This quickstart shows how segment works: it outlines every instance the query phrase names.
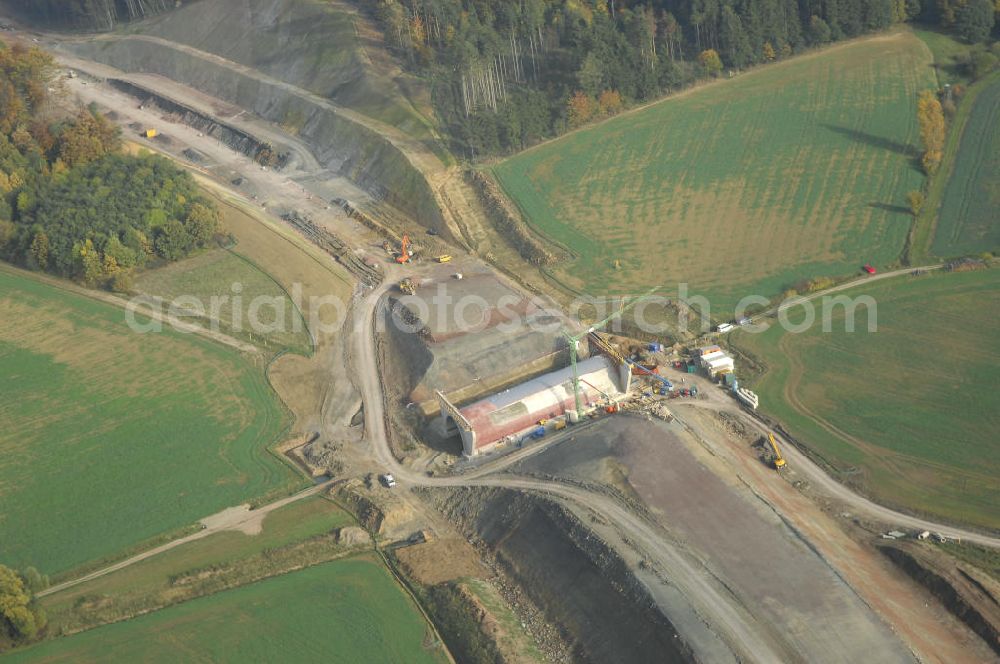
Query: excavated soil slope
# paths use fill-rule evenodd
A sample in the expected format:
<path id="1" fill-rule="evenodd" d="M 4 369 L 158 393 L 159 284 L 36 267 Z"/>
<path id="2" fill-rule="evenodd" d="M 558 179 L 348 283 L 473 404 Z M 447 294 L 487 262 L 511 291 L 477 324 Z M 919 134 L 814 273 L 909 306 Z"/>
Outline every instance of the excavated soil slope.
<path id="1" fill-rule="evenodd" d="M 653 601 L 617 555 L 570 514 L 551 501 L 519 492 L 485 489 L 432 490 L 431 498 L 476 541 L 487 550 L 505 576 L 516 583 L 549 620 L 558 627 L 571 646 L 578 661 L 610 663 L 657 662 L 694 662 L 692 654 L 669 621 L 655 609 Z"/>
<path id="2" fill-rule="evenodd" d="M 386 201 L 429 227 L 441 228 L 444 222 L 428 178 L 444 170 L 442 162 L 425 144 L 411 137 L 429 134 L 427 122 L 389 80 L 369 77 L 368 60 L 353 29 L 355 17 L 341 8 L 303 0 L 220 0 L 192 4 L 136 28 L 146 34 L 119 35 L 66 44 L 74 54 L 128 71 L 161 75 L 253 112 L 307 141 L 321 164 L 357 184 L 376 199 Z"/>
<path id="3" fill-rule="evenodd" d="M 887 626 L 810 546 L 769 508 L 743 486 L 727 483 L 695 457 L 678 437 L 684 435 L 681 425 L 619 416 L 586 429 L 529 460 L 520 467 L 523 472 L 607 483 L 610 475 L 619 490 L 639 498 L 671 532 L 699 554 L 792 657 L 812 662 L 912 662 L 912 655 Z"/>
<path id="4" fill-rule="evenodd" d="M 544 372 L 556 364 L 567 361 L 560 320 L 540 309 L 491 274 L 468 274 L 461 280 L 447 278 L 420 284 L 415 295 L 391 300 L 398 313 L 405 307 L 408 313 L 389 314 L 387 318 L 389 351 L 398 374 L 391 377 L 397 391 L 406 394 L 409 401 L 424 405 L 427 413 L 435 409 L 434 390 L 441 390 L 456 402 L 466 402 L 531 374 Z M 405 321 L 418 320 L 419 334 L 393 323 L 393 316 Z"/>

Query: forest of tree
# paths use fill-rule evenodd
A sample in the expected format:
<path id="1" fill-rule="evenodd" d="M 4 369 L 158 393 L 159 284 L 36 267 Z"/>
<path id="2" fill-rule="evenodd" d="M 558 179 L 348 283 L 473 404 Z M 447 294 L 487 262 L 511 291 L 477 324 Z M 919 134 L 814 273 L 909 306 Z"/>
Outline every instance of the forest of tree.
<path id="1" fill-rule="evenodd" d="M 111 30 L 118 22 L 146 17 L 174 7 L 177 3 L 173 0 L 9 0 L 10 4 L 26 18 L 49 27 Z"/>
<path id="2" fill-rule="evenodd" d="M 389 43 L 416 72 L 432 77 L 434 103 L 452 137 L 456 152 L 468 158 L 514 151 L 593 119 L 613 114 L 620 108 L 684 87 L 700 77 L 714 76 L 787 57 L 806 48 L 885 29 L 899 22 L 918 21 L 951 30 L 970 42 L 987 40 L 994 29 L 999 0 L 509 0 L 378 0 L 373 11 Z"/>
<path id="3" fill-rule="evenodd" d="M 132 273 L 151 259 L 173 261 L 209 244 L 218 230 L 219 214 L 213 204 L 201 196 L 192 177 L 161 156 L 122 154 L 119 130 L 92 109 L 84 109 L 75 117 L 46 123 L 47 96 L 54 67 L 50 56 L 36 48 L 7 47 L 0 42 L 0 258 L 83 282 L 91 286 L 107 286 L 120 291 L 128 290 Z"/>
<path id="4" fill-rule="evenodd" d="M 808 48 L 885 29 L 896 23 L 914 21 L 948 30 L 971 43 L 987 41 L 995 34 L 1000 0 L 354 0 L 360 10 L 373 12 L 391 46 L 412 70 L 432 80 L 433 101 L 457 154 L 467 158 L 509 153 L 579 125 L 687 86 L 701 77 L 728 75 L 745 67 L 781 59 Z M 9 0 L 25 17 L 51 27 L 110 29 L 118 22 L 151 15 L 178 6 L 174 0 Z"/>

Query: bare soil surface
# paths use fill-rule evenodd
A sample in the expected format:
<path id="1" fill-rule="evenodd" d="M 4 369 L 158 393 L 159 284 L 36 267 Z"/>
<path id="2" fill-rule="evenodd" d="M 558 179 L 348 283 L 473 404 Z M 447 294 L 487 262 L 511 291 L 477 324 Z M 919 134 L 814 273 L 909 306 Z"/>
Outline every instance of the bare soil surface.
<path id="1" fill-rule="evenodd" d="M 530 599 L 559 627 L 573 648 L 575 657 L 581 661 L 614 662 L 693 662 L 690 652 L 666 617 L 653 608 L 643 587 L 632 578 L 622 560 L 597 538 L 593 538 L 579 521 L 552 502 L 516 492 L 479 489 L 439 493 L 434 498 L 449 516 L 464 526 L 467 534 L 477 540 L 495 559 L 495 564 L 505 576 L 519 585 Z"/>
<path id="2" fill-rule="evenodd" d="M 424 413 L 435 411 L 434 391 L 441 390 L 457 401 L 468 400 L 531 372 L 533 365 L 536 373 L 545 370 L 556 361 L 565 361 L 564 344 L 560 333 L 565 323 L 560 315 L 554 315 L 540 307 L 491 272 L 480 270 L 464 272 L 461 280 L 453 278 L 457 268 L 451 267 L 447 272 L 419 279 L 416 293 L 411 296 L 399 296 L 388 310 L 385 321 L 389 352 L 396 358 L 386 366 L 391 370 L 404 369 L 392 377 L 402 383 L 407 400 L 424 406 Z M 413 314 L 413 325 L 407 325 L 410 316 L 402 308 Z"/>
<path id="3" fill-rule="evenodd" d="M 774 640 L 785 643 L 791 657 L 813 662 L 853 662 L 869 656 L 880 662 L 913 661 L 910 654 L 883 622 L 864 605 L 840 576 L 767 506 L 733 478 L 723 480 L 704 453 L 692 452 L 680 438 L 688 436 L 681 425 L 630 417 L 609 419 L 527 461 L 522 471 L 572 476 L 583 470 L 578 479 L 605 480 L 593 474 L 593 462 L 613 457 L 621 463 L 629 485 L 671 534 L 705 559 L 706 564 L 757 618 L 769 625 Z"/>
<path id="4" fill-rule="evenodd" d="M 488 568 L 482 565 L 476 552 L 464 538 L 454 536 L 444 538 L 407 546 L 396 549 L 395 554 L 410 576 L 422 584 L 430 586 L 466 577 L 490 576 Z"/>

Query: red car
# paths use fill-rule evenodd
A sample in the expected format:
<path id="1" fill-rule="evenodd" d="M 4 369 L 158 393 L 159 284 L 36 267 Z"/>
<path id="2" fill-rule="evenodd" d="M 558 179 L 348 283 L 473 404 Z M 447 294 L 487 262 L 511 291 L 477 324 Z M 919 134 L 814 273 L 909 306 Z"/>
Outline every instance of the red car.
<path id="1" fill-rule="evenodd" d="M 871 274 L 875 274 L 877 271 L 875 267 L 874 267 L 870 264 L 864 264 L 863 269 L 866 273 Z"/>

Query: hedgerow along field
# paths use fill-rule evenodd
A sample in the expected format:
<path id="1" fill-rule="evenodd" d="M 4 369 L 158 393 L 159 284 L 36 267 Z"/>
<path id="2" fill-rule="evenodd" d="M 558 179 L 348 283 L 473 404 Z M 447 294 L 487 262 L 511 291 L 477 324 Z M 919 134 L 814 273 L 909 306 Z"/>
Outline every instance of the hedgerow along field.
<path id="1" fill-rule="evenodd" d="M 994 333 L 1000 314 L 1000 269 L 975 272 L 943 273 L 886 280 L 848 292 L 851 297 L 867 293 L 877 301 L 877 332 L 868 334 L 865 309 L 859 307 L 855 333 L 846 333 L 840 307 L 828 334 L 818 324 L 804 334 L 786 333 L 776 324 L 763 334 L 735 333 L 732 343 L 763 361 L 769 370 L 752 388 L 761 396 L 761 411 L 779 418 L 789 432 L 832 467 L 843 480 L 887 503 L 943 518 L 991 528 L 1000 528 L 1000 436 L 1000 397 L 996 377 L 1000 371 L 1000 338 Z"/>
<path id="2" fill-rule="evenodd" d="M 1000 135 L 1000 74 L 994 74 L 990 83 L 976 98 L 963 131 L 953 169 L 945 189 L 938 214 L 932 248 L 934 255 L 947 257 L 987 251 L 1000 251 Z"/>
<path id="3" fill-rule="evenodd" d="M 17 567 L 33 565 L 45 573 L 56 574 L 88 562 L 117 554 L 153 536 L 191 524 L 204 516 L 267 494 L 287 493 L 305 482 L 267 449 L 288 426 L 289 417 L 266 382 L 260 367 L 224 346 L 165 328 L 163 333 L 135 334 L 126 324 L 123 310 L 38 281 L 21 272 L 0 268 L 0 376 L 0 498 L 0 562 Z"/>
<path id="4" fill-rule="evenodd" d="M 364 557 L 326 563 L 187 602 L 123 622 L 108 625 L 9 654 L 5 662 L 102 662 L 111 661 L 174 662 L 181 661 L 242 662 L 300 662 L 304 661 L 432 663 L 448 662 L 440 645 L 436 642 L 418 609 L 381 564 Z"/>
<path id="5" fill-rule="evenodd" d="M 49 620 L 49 634 L 71 633 L 124 619 L 159 608 L 311 564 L 316 561 L 316 549 L 308 545 L 313 539 L 324 538 L 318 547 L 327 560 L 335 556 L 345 556 L 346 549 L 334 542 L 330 534 L 334 529 L 353 524 L 351 516 L 325 497 L 313 496 L 291 503 L 267 514 L 260 532 L 253 535 L 234 530 L 219 532 L 174 548 L 140 562 L 44 597 L 40 600 Z"/>
<path id="6" fill-rule="evenodd" d="M 494 166 L 493 172 L 536 230 L 568 248 L 576 258 L 555 266 L 554 276 L 571 288 L 596 294 L 644 291 L 653 285 L 686 283 L 718 305 L 730 306 L 749 292 L 773 297 L 798 279 L 854 273 L 867 261 L 882 266 L 900 258 L 911 223 L 904 196 L 924 181 L 916 160 L 920 146 L 914 108 L 918 91 L 935 87 L 930 50 L 910 32 L 901 32 L 834 47 L 772 65 L 685 93 L 530 149 Z"/>

